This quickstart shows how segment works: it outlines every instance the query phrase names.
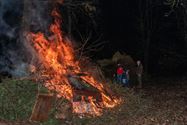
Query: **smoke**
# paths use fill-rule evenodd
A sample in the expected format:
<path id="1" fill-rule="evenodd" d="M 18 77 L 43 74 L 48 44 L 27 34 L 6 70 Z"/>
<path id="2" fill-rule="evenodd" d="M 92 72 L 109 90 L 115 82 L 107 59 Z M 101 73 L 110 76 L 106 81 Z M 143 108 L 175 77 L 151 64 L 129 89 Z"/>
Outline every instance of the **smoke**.
<path id="1" fill-rule="evenodd" d="M 50 13 L 51 11 L 49 5 L 51 5 L 50 0 L 0 0 L 0 74 L 3 73 L 7 73 L 14 77 L 21 77 L 29 75 L 28 70 L 29 65 L 33 62 L 36 58 L 34 51 L 27 38 L 25 33 L 30 32 L 43 32 L 47 34 L 50 34 L 47 32 L 49 27 L 50 21 Z"/>
<path id="2" fill-rule="evenodd" d="M 11 38 L 15 37 L 16 33 L 16 31 L 15 33 L 17 27 L 16 23 L 13 24 L 11 21 L 11 18 L 15 18 L 13 20 L 16 22 L 17 21 L 19 20 L 14 20 L 21 15 L 22 6 L 23 4 L 22 5 L 22 0 L 1 0 L 0 3 L 0 30 L 1 28 L 0 33 L 0 35 L 4 35 L 10 38 Z M 7 14 L 8 18 L 6 16 Z"/>

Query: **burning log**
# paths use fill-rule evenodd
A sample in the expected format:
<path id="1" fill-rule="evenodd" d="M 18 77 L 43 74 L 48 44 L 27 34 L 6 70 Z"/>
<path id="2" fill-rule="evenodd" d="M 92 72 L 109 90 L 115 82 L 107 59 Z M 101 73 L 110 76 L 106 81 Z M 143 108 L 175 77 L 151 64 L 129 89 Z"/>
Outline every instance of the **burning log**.
<path id="1" fill-rule="evenodd" d="M 49 112 L 51 108 L 52 104 L 52 100 L 53 96 L 49 94 L 39 94 L 37 97 L 32 113 L 32 114 L 30 118 L 31 121 L 46 121 L 48 118 Z"/>
<path id="2" fill-rule="evenodd" d="M 68 79 L 69 81 L 72 86 L 77 89 L 83 89 L 84 87 L 81 83 L 80 78 L 77 76 L 70 76 L 69 74 Z"/>

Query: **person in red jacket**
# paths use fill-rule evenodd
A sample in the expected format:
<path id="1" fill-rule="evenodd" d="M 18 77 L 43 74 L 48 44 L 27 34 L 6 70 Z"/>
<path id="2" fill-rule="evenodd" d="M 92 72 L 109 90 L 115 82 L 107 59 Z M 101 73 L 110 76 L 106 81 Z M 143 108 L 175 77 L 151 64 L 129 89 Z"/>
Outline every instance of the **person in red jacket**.
<path id="1" fill-rule="evenodd" d="M 124 71 L 123 67 L 119 64 L 118 63 L 117 74 L 117 83 L 118 83 L 122 84 L 122 80 Z"/>

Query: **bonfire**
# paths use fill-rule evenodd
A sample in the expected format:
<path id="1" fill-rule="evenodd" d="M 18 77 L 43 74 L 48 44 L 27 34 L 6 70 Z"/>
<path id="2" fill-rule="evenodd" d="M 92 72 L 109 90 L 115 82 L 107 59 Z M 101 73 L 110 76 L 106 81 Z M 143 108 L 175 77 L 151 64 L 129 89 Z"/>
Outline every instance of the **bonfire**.
<path id="1" fill-rule="evenodd" d="M 105 83 L 103 83 L 93 76 L 91 72 L 83 70 L 84 69 L 81 64 L 82 62 L 76 59 L 75 53 L 73 47 L 72 42 L 64 37 L 61 28 L 62 19 L 60 14 L 57 8 L 54 8 L 51 13 L 55 21 L 50 26 L 49 30 L 52 35 L 48 36 L 41 32 L 35 33 L 31 32 L 27 35 L 28 40 L 36 52 L 37 56 L 41 63 L 43 68 L 37 69 L 35 70 L 42 72 L 39 79 L 43 81 L 44 86 L 50 91 L 55 91 L 58 98 L 64 98 L 71 102 L 73 108 L 73 112 L 79 114 L 89 114 L 95 116 L 100 116 L 105 108 L 112 108 L 116 106 L 116 105 L 120 103 L 120 99 L 115 96 L 105 85 Z M 76 95 L 80 95 L 81 97 L 80 99 L 76 99 Z M 88 86 L 90 87 L 85 87 L 85 85 Z M 87 88 L 92 88 L 90 90 Z"/>

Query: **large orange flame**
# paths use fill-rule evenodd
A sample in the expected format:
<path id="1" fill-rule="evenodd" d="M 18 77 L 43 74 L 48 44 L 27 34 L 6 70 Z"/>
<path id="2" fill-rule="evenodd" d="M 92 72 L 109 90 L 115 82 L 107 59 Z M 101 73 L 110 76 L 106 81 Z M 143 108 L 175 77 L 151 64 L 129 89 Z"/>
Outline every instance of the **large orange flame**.
<path id="1" fill-rule="evenodd" d="M 63 97 L 67 99 L 72 102 L 73 98 L 73 89 L 68 79 L 68 75 L 75 75 L 82 72 L 79 63 L 79 61 L 76 61 L 74 51 L 70 41 L 69 41 L 62 36 L 61 26 L 61 16 L 55 8 L 52 12 L 52 16 L 54 17 L 54 22 L 50 27 L 50 31 L 53 35 L 51 37 L 47 37 L 42 33 L 41 32 L 37 33 L 29 33 L 34 48 L 37 52 L 39 58 L 45 68 L 45 72 L 42 74 L 49 77 L 44 83 L 46 87 L 50 90 L 56 91 L 58 93 L 58 97 Z M 87 75 L 81 76 L 79 77 L 87 83 L 85 84 L 89 84 L 94 87 L 100 92 L 102 99 L 101 103 L 96 103 L 92 96 L 88 96 L 88 102 L 87 104 L 83 97 L 81 101 L 82 102 L 79 102 L 73 103 L 73 111 L 76 113 L 88 113 L 92 115 L 97 115 L 95 116 L 101 115 L 102 111 L 102 108 L 107 107 L 113 107 L 119 103 L 119 100 L 114 98 L 108 93 L 106 95 L 106 91 L 105 88 L 102 83 L 98 82 L 89 72 L 83 72 Z M 89 104 L 89 108 L 86 108 L 86 104 L 88 106 Z M 42 80 L 42 75 L 41 78 Z"/>

